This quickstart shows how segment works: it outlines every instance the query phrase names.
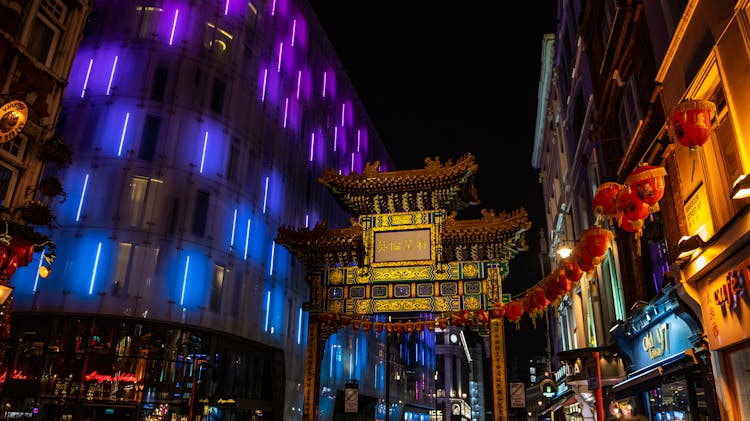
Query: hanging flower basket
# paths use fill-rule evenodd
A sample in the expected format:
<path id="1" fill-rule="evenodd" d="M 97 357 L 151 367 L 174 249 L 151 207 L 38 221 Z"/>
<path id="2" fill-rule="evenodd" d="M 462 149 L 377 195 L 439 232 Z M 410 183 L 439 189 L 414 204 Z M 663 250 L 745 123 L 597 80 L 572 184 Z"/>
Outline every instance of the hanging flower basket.
<path id="1" fill-rule="evenodd" d="M 46 205 L 37 201 L 31 201 L 20 207 L 13 210 L 24 223 L 32 225 L 40 225 L 51 226 L 54 219 L 51 209 Z"/>
<path id="2" fill-rule="evenodd" d="M 67 198 L 67 194 L 63 189 L 61 181 L 56 177 L 51 176 L 42 180 L 39 185 L 38 191 L 45 196 L 49 197 L 53 197 L 62 196 L 61 204 Z"/>
<path id="3" fill-rule="evenodd" d="M 39 151 L 39 159 L 44 162 L 49 163 L 55 163 L 60 168 L 65 168 L 72 163 L 72 155 L 71 148 L 58 137 L 52 137 L 43 142 Z"/>

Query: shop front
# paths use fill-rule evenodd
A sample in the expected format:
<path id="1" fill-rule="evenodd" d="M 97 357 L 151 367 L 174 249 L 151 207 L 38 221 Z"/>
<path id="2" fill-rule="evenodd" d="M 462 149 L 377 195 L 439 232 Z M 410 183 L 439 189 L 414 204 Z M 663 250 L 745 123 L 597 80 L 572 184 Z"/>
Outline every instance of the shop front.
<path id="1" fill-rule="evenodd" d="M 614 395 L 609 407 L 609 414 L 616 418 L 624 418 L 633 415 L 646 415 L 652 420 L 663 421 L 700 420 L 713 419 L 710 414 L 710 399 L 706 399 L 706 393 L 713 390 L 711 379 L 695 354 L 701 350 L 702 330 L 696 319 L 680 305 L 675 288 L 668 284 L 656 298 L 633 313 L 627 322 L 616 327 L 613 331 L 613 335 L 630 362 L 627 378 L 612 387 Z"/>
<path id="2" fill-rule="evenodd" d="M 725 398 L 722 402 L 728 420 L 750 420 L 750 401 L 748 394 L 750 390 L 750 317 L 750 298 L 747 288 L 747 282 L 750 277 L 750 258 L 744 258 L 741 262 L 728 267 L 718 268 L 714 276 L 707 276 L 698 285 L 699 296 L 708 344 L 715 357 L 719 394 Z"/>

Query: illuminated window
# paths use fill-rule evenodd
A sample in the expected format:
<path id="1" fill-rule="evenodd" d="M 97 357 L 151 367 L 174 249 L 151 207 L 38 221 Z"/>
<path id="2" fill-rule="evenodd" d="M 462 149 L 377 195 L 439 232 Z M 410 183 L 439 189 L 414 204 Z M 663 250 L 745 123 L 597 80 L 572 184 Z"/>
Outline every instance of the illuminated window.
<path id="1" fill-rule="evenodd" d="M 120 243 L 117 251 L 115 274 L 112 280 L 112 295 L 117 296 L 140 295 L 144 293 L 150 288 L 153 275 L 155 272 L 158 259 L 159 249 L 140 246 L 135 246 L 129 243 Z"/>
<path id="2" fill-rule="evenodd" d="M 147 177 L 136 177 L 131 178 L 129 189 L 130 221 L 130 227 L 140 227 L 144 228 L 153 223 L 152 219 L 157 216 L 155 209 L 159 191 L 162 184 L 161 180 L 145 178 Z"/>
<path id="3" fill-rule="evenodd" d="M 214 265 L 213 276 L 211 287 L 210 301 L 209 304 L 209 310 L 213 312 L 219 312 L 220 310 L 222 299 L 223 288 L 225 273 L 226 271 L 224 267 L 219 265 Z"/>
<path id="4" fill-rule="evenodd" d="M 140 6 L 136 8 L 138 14 L 137 35 L 138 39 L 143 39 L 156 38 L 158 35 L 158 27 L 160 16 L 163 11 L 161 8 L 155 7 Z"/>

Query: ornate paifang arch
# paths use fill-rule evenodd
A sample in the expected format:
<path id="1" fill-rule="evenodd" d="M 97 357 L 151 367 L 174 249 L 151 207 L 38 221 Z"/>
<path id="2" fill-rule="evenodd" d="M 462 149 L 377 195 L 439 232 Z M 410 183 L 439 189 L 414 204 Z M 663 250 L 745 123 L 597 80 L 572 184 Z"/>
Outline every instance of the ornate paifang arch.
<path id="1" fill-rule="evenodd" d="M 530 227 L 524 208 L 508 214 L 482 210 L 480 219 L 457 220 L 457 211 L 479 203 L 473 183 L 473 177 L 478 167 L 470 153 L 456 162 L 440 163 L 439 159 L 426 159 L 426 169 L 379 173 L 376 164 L 368 165 L 362 174 L 342 175 L 328 170 L 318 181 L 327 186 L 343 208 L 355 216 L 347 228 L 328 228 L 323 222 L 312 229 L 281 227 L 276 240 L 304 263 L 311 292 L 310 300 L 305 306 L 310 315 L 306 361 L 303 419 L 314 421 L 317 407 L 322 347 L 329 335 L 344 326 L 390 332 L 432 330 L 437 326 L 458 325 L 475 329 L 490 337 L 494 406 L 495 413 L 507 419 L 504 335 L 503 314 L 496 310 L 503 305 L 502 280 L 508 271 L 508 263 L 518 252 L 526 250 L 525 233 Z M 424 317 L 417 320 L 372 323 L 372 315 L 407 313 Z"/>

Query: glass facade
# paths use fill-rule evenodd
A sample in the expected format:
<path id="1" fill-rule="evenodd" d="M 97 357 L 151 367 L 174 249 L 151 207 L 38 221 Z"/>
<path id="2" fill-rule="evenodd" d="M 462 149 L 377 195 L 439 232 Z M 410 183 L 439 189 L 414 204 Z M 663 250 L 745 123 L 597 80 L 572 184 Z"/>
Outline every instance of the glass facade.
<path id="1" fill-rule="evenodd" d="M 12 362 L 4 373 L 0 374 L 3 412 L 0 418 L 56 420 L 70 419 L 91 420 L 180 420 L 189 418 L 189 414 L 202 415 L 204 420 L 246 420 L 261 416 L 265 420 L 274 419 L 274 414 L 280 414 L 283 403 L 283 356 L 281 351 L 238 338 L 188 327 L 135 319 L 123 319 L 91 316 L 21 315 L 14 319 L 11 341 L 16 345 L 9 358 Z"/>

